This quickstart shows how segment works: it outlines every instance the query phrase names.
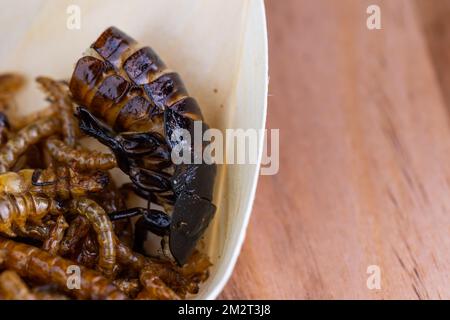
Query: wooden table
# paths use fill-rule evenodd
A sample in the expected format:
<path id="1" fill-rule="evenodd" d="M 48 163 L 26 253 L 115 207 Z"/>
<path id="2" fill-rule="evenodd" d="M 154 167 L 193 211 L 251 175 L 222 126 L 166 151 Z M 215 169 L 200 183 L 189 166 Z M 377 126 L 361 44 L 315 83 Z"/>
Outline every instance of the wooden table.
<path id="1" fill-rule="evenodd" d="M 406 0 L 385 1 L 373 0 L 272 0 L 266 2 L 268 21 L 270 53 L 270 75 L 268 128 L 280 128 L 280 170 L 277 175 L 260 177 L 254 209 L 244 246 L 232 278 L 221 295 L 225 299 L 389 299 L 396 298 L 407 299 L 450 298 L 450 1 Z M 382 30 L 369 31 L 366 26 L 366 9 L 371 3 L 381 6 Z M 381 279 L 381 289 L 368 289 L 368 266 L 379 267 Z"/>

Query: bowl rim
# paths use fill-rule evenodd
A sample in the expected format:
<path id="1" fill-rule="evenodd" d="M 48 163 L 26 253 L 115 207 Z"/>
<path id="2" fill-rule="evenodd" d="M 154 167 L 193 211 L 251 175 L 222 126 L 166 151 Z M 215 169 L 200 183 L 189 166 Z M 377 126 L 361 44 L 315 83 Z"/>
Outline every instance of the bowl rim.
<path id="1" fill-rule="evenodd" d="M 255 176 L 252 183 L 249 198 L 243 216 L 243 222 L 240 226 L 235 245 L 230 247 L 232 252 L 228 261 L 221 261 L 221 264 L 226 264 L 227 266 L 222 277 L 219 280 L 217 284 L 211 287 L 210 291 L 205 296 L 204 300 L 213 300 L 217 298 L 228 282 L 233 272 L 242 248 L 253 207 L 259 176 L 263 149 L 264 139 L 260 139 L 259 144 L 259 151 L 255 171 Z M 260 126 L 263 130 L 266 126 L 267 108 L 268 85 L 269 81 L 268 72 L 268 48 L 267 25 L 266 15 L 264 1 L 260 0 L 256 0 L 255 9 L 258 18 L 261 25 L 261 32 L 264 50 L 262 54 L 263 61 L 261 64 L 264 69 L 263 92 L 264 96 L 263 101 L 262 116 Z"/>

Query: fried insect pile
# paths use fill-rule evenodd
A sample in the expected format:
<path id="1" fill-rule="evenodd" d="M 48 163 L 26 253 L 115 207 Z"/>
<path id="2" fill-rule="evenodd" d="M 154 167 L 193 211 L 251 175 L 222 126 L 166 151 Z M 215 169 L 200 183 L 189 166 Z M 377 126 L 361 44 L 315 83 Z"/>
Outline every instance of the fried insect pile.
<path id="1" fill-rule="evenodd" d="M 57 81 L 47 77 L 38 77 L 36 81 L 46 95 L 49 105 L 40 111 L 27 116 L 18 116 L 14 111 L 14 96 L 24 83 L 24 78 L 17 74 L 0 74 L 0 299 L 182 299 L 198 292 L 200 283 L 207 279 L 210 263 L 208 257 L 196 250 L 196 244 L 214 215 L 215 207 L 211 202 L 216 166 L 209 164 L 175 165 L 171 162 L 170 153 L 173 143 L 169 138 L 171 132 L 177 128 L 191 129 L 193 120 L 202 120 L 200 109 L 194 99 L 188 96 L 178 75 L 167 71 L 158 56 L 148 47 L 137 50 L 135 41 L 115 28 L 108 28 L 92 46 L 97 56 L 86 56 L 78 62 L 70 82 Z M 150 256 L 142 247 L 149 231 L 168 239 L 171 254 L 164 250 L 162 254 Z M 87 149 L 79 141 L 87 135 L 94 137 L 111 149 L 112 153 Z M 126 195 L 131 189 L 149 202 L 148 208 L 127 208 Z M 108 171 L 118 167 L 131 178 L 131 182 L 117 188 Z M 150 203 L 162 206 L 160 210 L 150 208 Z M 132 216 L 140 216 L 135 225 Z"/>

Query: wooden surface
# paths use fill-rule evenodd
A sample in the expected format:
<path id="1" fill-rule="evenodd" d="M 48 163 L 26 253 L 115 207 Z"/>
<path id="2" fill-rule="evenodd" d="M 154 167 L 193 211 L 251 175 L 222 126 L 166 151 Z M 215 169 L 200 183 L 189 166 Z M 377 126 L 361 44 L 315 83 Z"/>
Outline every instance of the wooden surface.
<path id="1" fill-rule="evenodd" d="M 270 55 L 270 75 L 268 128 L 280 128 L 280 171 L 276 176 L 261 176 L 246 240 L 232 278 L 221 295 L 223 299 L 346 299 L 350 298 L 387 299 L 397 298 L 406 299 L 450 298 L 450 1 L 406 0 L 385 1 L 345 0 L 272 0 L 266 2 L 268 20 Z M 366 27 L 366 7 L 371 4 L 381 5 L 383 30 L 370 32 Z M 381 290 L 369 290 L 366 285 L 367 267 L 375 264 L 381 269 Z"/>

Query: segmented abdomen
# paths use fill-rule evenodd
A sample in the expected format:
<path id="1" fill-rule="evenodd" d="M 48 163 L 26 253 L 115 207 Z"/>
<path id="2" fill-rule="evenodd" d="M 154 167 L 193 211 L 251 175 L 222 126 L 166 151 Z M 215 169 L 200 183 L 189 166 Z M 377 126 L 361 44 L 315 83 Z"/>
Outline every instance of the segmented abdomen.
<path id="1" fill-rule="evenodd" d="M 166 107 L 173 109 L 185 117 L 195 120 L 202 120 L 201 111 L 195 99 L 189 97 L 183 83 L 178 74 L 167 69 L 164 63 L 150 47 L 143 47 L 137 50 L 137 42 L 116 28 L 111 27 L 104 32 L 91 47 L 94 51 L 95 56 L 89 55 L 80 59 L 75 68 L 70 84 L 70 89 L 76 102 L 90 109 L 94 114 L 102 119 L 117 131 L 154 131 L 164 134 L 163 111 Z"/>
<path id="2" fill-rule="evenodd" d="M 52 199 L 43 195 L 36 195 L 28 192 L 21 194 L 14 194 L 4 193 L 0 194 L 0 232 L 9 236 L 15 236 L 14 228 L 19 228 L 21 231 L 26 232 L 25 226 L 27 221 L 33 221 L 36 225 L 40 223 L 43 217 L 50 213 L 55 213 L 59 212 L 59 205 Z"/>

